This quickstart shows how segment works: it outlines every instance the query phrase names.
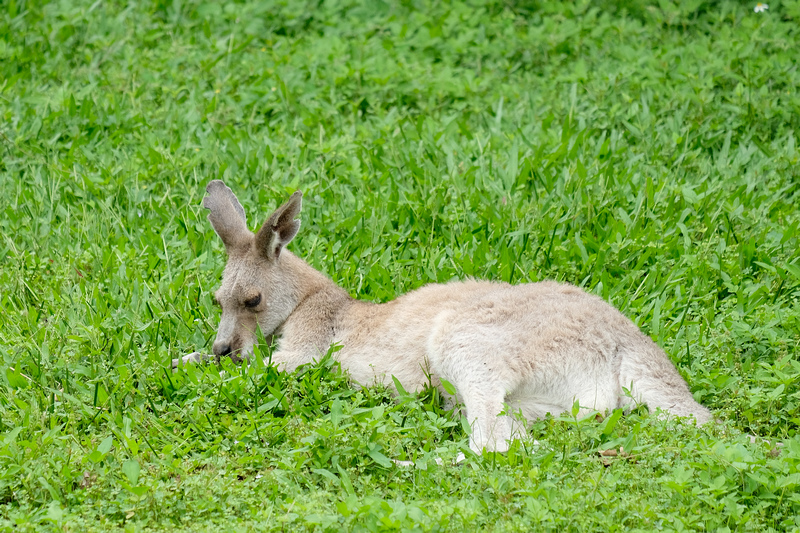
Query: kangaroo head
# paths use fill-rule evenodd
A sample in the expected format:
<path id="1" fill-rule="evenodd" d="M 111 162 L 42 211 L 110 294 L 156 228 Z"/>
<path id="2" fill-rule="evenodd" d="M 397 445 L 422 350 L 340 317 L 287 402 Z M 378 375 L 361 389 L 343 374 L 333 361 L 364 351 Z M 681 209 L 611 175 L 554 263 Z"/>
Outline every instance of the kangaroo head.
<path id="1" fill-rule="evenodd" d="M 208 219 L 223 242 L 228 256 L 221 284 L 214 296 L 223 310 L 212 352 L 219 358 L 227 355 L 236 362 L 249 357 L 256 339 L 257 327 L 266 336 L 273 334 L 284 322 L 297 304 L 299 287 L 282 257 L 282 251 L 299 230 L 300 221 L 295 219 L 300 212 L 302 192 L 297 191 L 269 217 L 256 234 L 248 231 L 244 209 L 232 191 L 219 179 L 208 184 L 203 204 L 210 211 Z"/>

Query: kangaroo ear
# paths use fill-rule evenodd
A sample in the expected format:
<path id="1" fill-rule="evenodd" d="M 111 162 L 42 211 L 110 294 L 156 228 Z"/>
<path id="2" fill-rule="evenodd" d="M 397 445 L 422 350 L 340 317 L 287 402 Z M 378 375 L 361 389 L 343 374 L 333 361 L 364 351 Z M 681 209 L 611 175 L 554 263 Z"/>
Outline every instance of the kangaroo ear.
<path id="1" fill-rule="evenodd" d="M 289 200 L 277 209 L 267 220 L 256 235 L 256 247 L 264 257 L 270 260 L 277 260 L 283 248 L 292 240 L 299 230 L 301 220 L 295 220 L 300 212 L 302 203 L 302 192 L 298 190 L 291 196 Z"/>
<path id="2" fill-rule="evenodd" d="M 206 188 L 207 195 L 203 201 L 203 206 L 211 211 L 207 217 L 216 232 L 222 240 L 229 255 L 236 249 L 241 248 L 249 244 L 253 234 L 247 228 L 244 209 L 230 188 L 225 185 L 222 180 L 212 180 Z"/>

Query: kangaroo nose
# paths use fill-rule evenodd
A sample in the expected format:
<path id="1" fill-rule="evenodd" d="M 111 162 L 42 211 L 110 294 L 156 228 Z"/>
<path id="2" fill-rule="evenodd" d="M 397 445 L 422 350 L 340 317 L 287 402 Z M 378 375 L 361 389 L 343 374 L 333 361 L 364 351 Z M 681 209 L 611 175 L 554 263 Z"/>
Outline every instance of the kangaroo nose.
<path id="1" fill-rule="evenodd" d="M 219 357 L 229 355 L 231 351 L 230 343 L 224 343 L 218 341 L 213 344 L 213 351 L 215 355 Z"/>

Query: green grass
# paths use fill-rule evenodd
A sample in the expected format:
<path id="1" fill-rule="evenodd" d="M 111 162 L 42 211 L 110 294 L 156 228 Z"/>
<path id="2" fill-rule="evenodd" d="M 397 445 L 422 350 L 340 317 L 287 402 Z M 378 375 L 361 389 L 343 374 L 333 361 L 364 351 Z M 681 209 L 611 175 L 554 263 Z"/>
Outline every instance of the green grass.
<path id="1" fill-rule="evenodd" d="M 800 1 L 771 1 L 768 12 L 755 14 L 750 3 L 721 1 L 436 2 L 120 2 L 0 2 L 0 417 L 0 530 L 275 530 L 432 531 L 797 530 L 800 526 L 800 253 L 800 174 L 798 170 Z M 222 177 L 241 198 L 253 229 L 296 188 L 304 190 L 303 228 L 291 248 L 358 297 L 384 302 L 427 282 L 476 277 L 520 283 L 551 278 L 577 283 L 619 307 L 668 351 L 698 399 L 723 421 L 718 427 L 701 429 L 649 416 L 643 408 L 620 418 L 576 420 L 568 415 L 541 421 L 531 431 L 540 444 L 519 443 L 506 454 L 471 455 L 463 466 L 435 466 L 435 457 L 451 458 L 468 445 L 462 422 L 443 409 L 434 391 L 393 400 L 387 390 L 351 388 L 330 359 L 287 376 L 261 364 L 220 373 L 212 364 L 169 373 L 171 358 L 211 347 L 219 315 L 211 300 L 226 257 L 200 206 L 206 182 Z M 751 445 L 747 433 L 785 444 L 778 452 L 765 440 Z M 415 459 L 415 468 L 396 468 L 388 458 Z M 622 447 L 626 454 L 601 458 L 598 451 Z"/>

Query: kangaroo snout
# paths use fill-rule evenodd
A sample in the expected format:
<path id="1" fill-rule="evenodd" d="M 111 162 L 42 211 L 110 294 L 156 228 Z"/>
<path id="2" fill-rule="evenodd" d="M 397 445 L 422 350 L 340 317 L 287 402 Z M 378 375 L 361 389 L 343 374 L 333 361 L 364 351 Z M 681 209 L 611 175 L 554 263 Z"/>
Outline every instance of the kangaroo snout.
<path id="1" fill-rule="evenodd" d="M 230 355 L 231 351 L 231 346 L 230 342 L 226 341 L 216 340 L 213 344 L 213 354 L 219 357 Z"/>
<path id="2" fill-rule="evenodd" d="M 223 311 L 216 337 L 212 346 L 213 353 L 218 360 L 222 357 L 230 357 L 233 362 L 237 362 L 241 361 L 243 357 L 247 359 L 249 358 L 246 352 L 250 352 L 250 332 L 252 328 L 243 318 L 240 313 Z"/>
<path id="3" fill-rule="evenodd" d="M 242 361 L 249 361 L 250 355 L 249 351 L 242 349 L 242 347 L 232 345 L 229 341 L 216 340 L 213 345 L 212 350 L 218 361 L 223 357 L 229 357 L 234 363 L 238 363 Z"/>

